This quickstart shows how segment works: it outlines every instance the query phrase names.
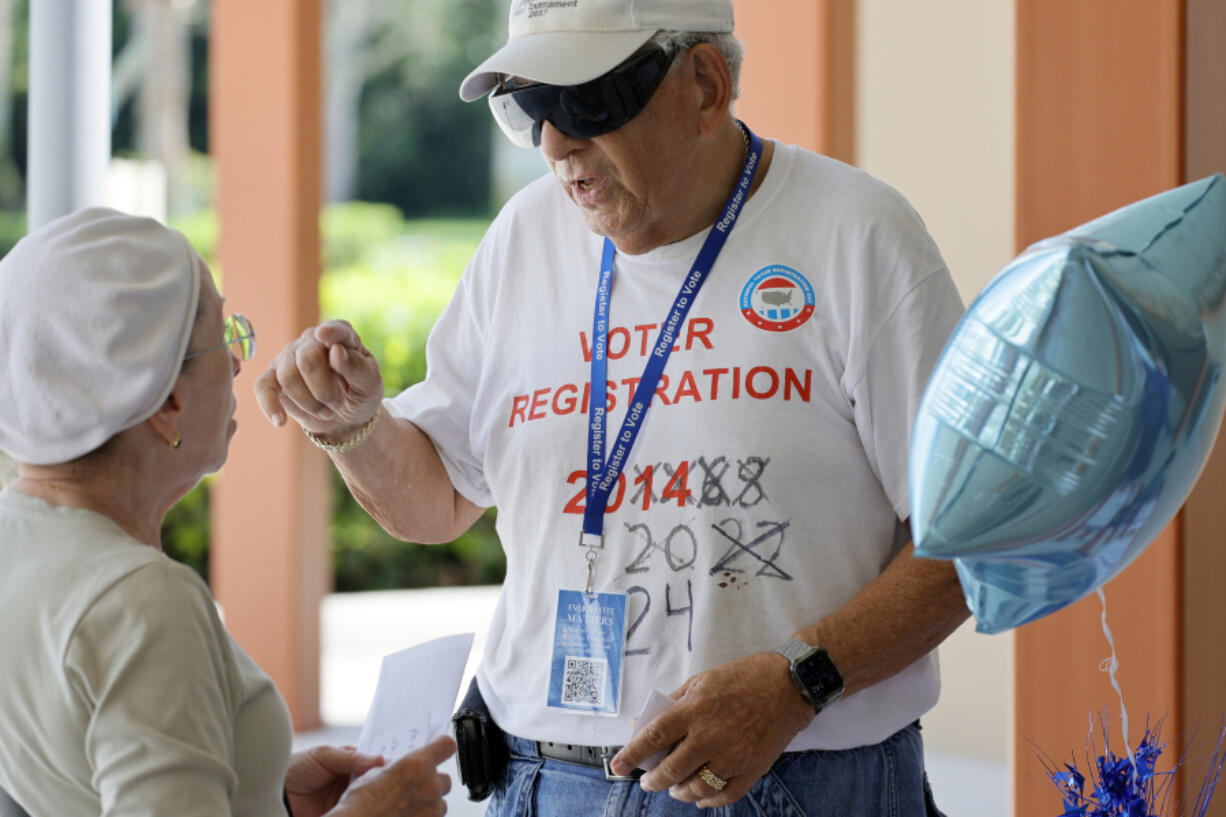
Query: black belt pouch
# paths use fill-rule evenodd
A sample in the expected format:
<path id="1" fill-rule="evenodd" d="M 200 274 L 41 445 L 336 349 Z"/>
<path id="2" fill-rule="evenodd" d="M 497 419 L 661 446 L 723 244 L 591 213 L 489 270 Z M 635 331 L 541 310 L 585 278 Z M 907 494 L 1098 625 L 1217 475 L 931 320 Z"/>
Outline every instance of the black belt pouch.
<path id="1" fill-rule="evenodd" d="M 452 719 L 457 745 L 457 761 L 461 782 L 467 787 L 470 801 L 479 802 L 489 797 L 495 785 L 502 777 L 509 759 L 509 752 L 502 729 L 494 722 L 482 697 L 475 676 L 462 702 Z"/>

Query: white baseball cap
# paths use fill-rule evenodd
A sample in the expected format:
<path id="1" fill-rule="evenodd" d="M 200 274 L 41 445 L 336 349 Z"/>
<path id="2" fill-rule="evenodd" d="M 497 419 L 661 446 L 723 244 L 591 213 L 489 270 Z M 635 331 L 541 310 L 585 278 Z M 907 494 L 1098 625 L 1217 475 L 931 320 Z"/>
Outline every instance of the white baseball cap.
<path id="1" fill-rule="evenodd" d="M 507 43 L 466 77 L 458 93 L 465 102 L 478 99 L 493 89 L 500 73 L 554 85 L 575 85 L 597 78 L 617 66 L 647 42 L 659 30 L 727 33 L 734 30 L 733 0 L 512 0 L 509 17 L 509 35 Z"/>

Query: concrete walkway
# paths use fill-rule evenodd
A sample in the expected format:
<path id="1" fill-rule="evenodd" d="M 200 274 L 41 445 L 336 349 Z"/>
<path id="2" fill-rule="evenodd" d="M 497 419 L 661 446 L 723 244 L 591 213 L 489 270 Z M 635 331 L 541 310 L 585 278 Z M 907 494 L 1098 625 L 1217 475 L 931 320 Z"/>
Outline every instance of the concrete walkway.
<path id="1" fill-rule="evenodd" d="M 356 744 L 377 680 L 382 656 L 440 636 L 474 631 L 474 644 L 461 690 L 465 690 L 484 647 L 486 628 L 495 607 L 497 587 L 470 587 L 330 595 L 321 608 L 321 712 L 327 728 L 297 735 L 295 739 L 296 750 L 321 743 Z M 933 717 L 925 726 L 925 742 L 944 747 L 927 751 L 928 772 L 938 804 L 948 817 L 1009 816 L 1008 773 L 1004 763 L 948 751 L 948 746 L 957 744 L 957 736 L 941 734 L 950 717 Z M 460 817 L 473 817 L 484 814 L 486 805 L 468 802 L 452 760 L 444 770 L 451 774 L 454 788 L 448 799 L 448 814 Z M 958 701 L 943 699 L 939 709 L 957 708 Z M 971 713 L 982 720 L 984 712 Z"/>

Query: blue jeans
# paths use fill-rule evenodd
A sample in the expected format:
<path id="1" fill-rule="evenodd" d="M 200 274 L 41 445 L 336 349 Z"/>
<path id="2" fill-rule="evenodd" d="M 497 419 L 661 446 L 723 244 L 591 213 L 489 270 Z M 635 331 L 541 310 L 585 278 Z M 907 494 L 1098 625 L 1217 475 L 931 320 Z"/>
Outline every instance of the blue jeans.
<path id="1" fill-rule="evenodd" d="M 540 757 L 534 742 L 507 735 L 511 755 L 507 771 L 495 790 L 486 817 L 585 817 L 592 814 L 607 817 L 774 817 L 943 817 L 934 805 L 924 770 L 921 733 L 917 722 L 902 729 L 880 744 L 841 751 L 810 751 L 785 753 L 740 801 L 728 806 L 707 810 L 672 799 L 667 792 L 644 792 L 636 782 L 608 782 L 602 769 Z"/>

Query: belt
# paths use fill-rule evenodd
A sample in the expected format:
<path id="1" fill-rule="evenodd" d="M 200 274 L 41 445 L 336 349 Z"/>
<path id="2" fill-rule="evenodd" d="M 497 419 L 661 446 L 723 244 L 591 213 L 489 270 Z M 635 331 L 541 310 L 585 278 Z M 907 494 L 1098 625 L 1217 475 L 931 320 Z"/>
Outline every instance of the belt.
<path id="1" fill-rule="evenodd" d="M 539 753 L 543 757 L 603 769 L 607 781 L 630 781 L 639 779 L 645 772 L 640 769 L 634 769 L 627 775 L 618 775 L 611 770 L 610 761 L 622 747 L 618 746 L 592 746 L 546 742 L 542 741 L 537 744 Z"/>

